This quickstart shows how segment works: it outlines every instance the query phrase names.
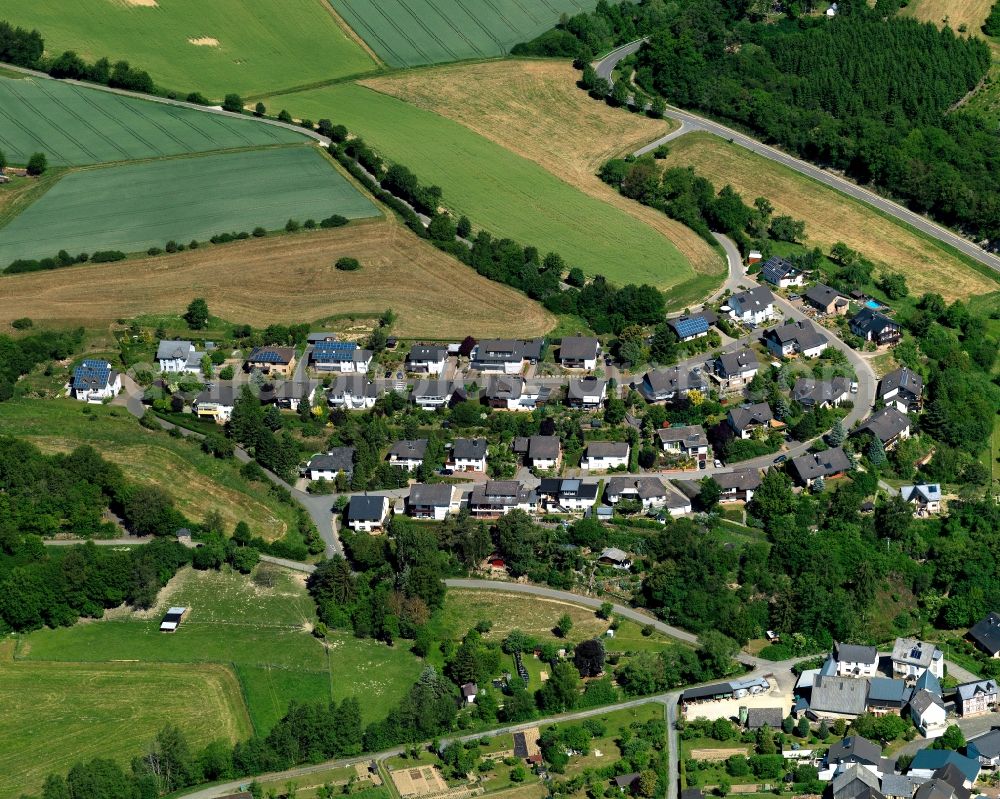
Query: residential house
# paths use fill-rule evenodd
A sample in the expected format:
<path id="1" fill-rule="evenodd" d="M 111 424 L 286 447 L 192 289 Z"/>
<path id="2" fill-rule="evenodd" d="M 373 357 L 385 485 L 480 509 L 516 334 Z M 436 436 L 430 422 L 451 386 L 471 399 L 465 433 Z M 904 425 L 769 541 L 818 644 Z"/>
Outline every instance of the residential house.
<path id="1" fill-rule="evenodd" d="M 994 728 L 988 732 L 968 740 L 966 747 L 966 754 L 971 758 L 977 759 L 981 767 L 996 769 L 1000 764 L 1000 728 Z"/>
<path id="2" fill-rule="evenodd" d="M 387 495 L 351 495 L 346 511 L 346 516 L 348 527 L 357 532 L 377 533 L 383 529 L 390 512 L 391 503 Z"/>
<path id="3" fill-rule="evenodd" d="M 844 317 L 849 311 L 849 300 L 839 292 L 824 284 L 819 283 L 812 287 L 803 295 L 806 302 L 825 315 L 833 314 Z"/>
<path id="4" fill-rule="evenodd" d="M 831 766 L 837 765 L 858 764 L 875 767 L 879 767 L 883 761 L 881 748 L 875 743 L 861 736 L 854 735 L 846 737 L 830 746 L 827 755 L 827 763 Z"/>
<path id="5" fill-rule="evenodd" d="M 389 452 L 389 465 L 402 468 L 408 471 L 412 471 L 420 467 L 423 463 L 428 443 L 428 439 L 419 439 L 415 440 L 403 440 L 395 442 Z"/>
<path id="6" fill-rule="evenodd" d="M 668 490 L 663 481 L 654 476 L 637 477 L 631 476 L 618 476 L 610 479 L 605 488 L 604 500 L 611 505 L 615 505 L 621 500 L 640 500 L 644 510 L 663 507 L 667 500 Z"/>
<path id="7" fill-rule="evenodd" d="M 353 473 L 354 457 L 355 451 L 353 447 L 335 447 L 324 453 L 314 455 L 307 463 L 303 471 L 304 476 L 313 481 L 320 480 L 334 481 L 341 474 L 351 475 Z"/>
<path id="8" fill-rule="evenodd" d="M 558 469 L 561 459 L 561 442 L 558 436 L 539 436 L 519 437 L 514 439 L 513 451 L 517 454 L 522 456 L 524 465 L 530 468 L 541 470 L 551 470 Z"/>
<path id="9" fill-rule="evenodd" d="M 881 795 L 879 776 L 866 766 L 856 763 L 849 764 L 831 780 L 830 796 L 834 799 L 875 799 L 875 795 Z"/>
<path id="10" fill-rule="evenodd" d="M 683 343 L 707 336 L 711 325 L 715 323 L 717 316 L 711 311 L 706 310 L 699 313 L 668 320 L 668 324 L 674 331 L 679 341 Z"/>
<path id="11" fill-rule="evenodd" d="M 601 353 L 601 347 L 599 339 L 577 335 L 563 338 L 560 345 L 559 358 L 560 364 L 565 368 L 592 370 L 595 369 Z"/>
<path id="12" fill-rule="evenodd" d="M 567 395 L 567 404 L 571 407 L 592 410 L 600 408 L 603 404 L 607 396 L 607 381 L 591 376 L 578 379 L 571 379 L 568 384 Z"/>
<path id="13" fill-rule="evenodd" d="M 978 759 L 967 757 L 951 750 L 925 748 L 917 751 L 910 765 L 908 773 L 913 776 L 931 778 L 937 776 L 936 772 L 950 766 L 954 766 L 960 773 L 965 787 L 971 787 L 978 777 L 980 770 L 980 765 Z"/>
<path id="14" fill-rule="evenodd" d="M 760 403 L 748 404 L 732 408 L 727 412 L 727 422 L 736 435 L 743 439 L 748 439 L 752 437 L 754 430 L 768 427 L 774 418 L 770 407 L 765 401 Z"/>
<path id="15" fill-rule="evenodd" d="M 541 482 L 537 490 L 539 501 L 543 510 L 554 513 L 562 513 L 586 510 L 594 506 L 596 502 L 598 487 L 597 483 L 585 483 L 577 478 L 544 478 Z"/>
<path id="16" fill-rule="evenodd" d="M 327 402 L 332 407 L 353 410 L 364 410 L 373 408 L 381 393 L 376 383 L 361 375 L 339 375 L 327 393 Z"/>
<path id="17" fill-rule="evenodd" d="M 1000 701 L 1000 692 L 997 681 L 992 679 L 987 679 L 958 685 L 956 691 L 956 708 L 959 714 L 965 717 L 980 715 L 990 712 Z"/>
<path id="18" fill-rule="evenodd" d="M 1000 658 L 1000 613 L 991 612 L 969 630 L 968 635 L 978 646 L 992 658 Z"/>
<path id="19" fill-rule="evenodd" d="M 907 367 L 902 367 L 886 374 L 879 383 L 877 398 L 887 406 L 893 406 L 898 410 L 904 413 L 919 409 L 921 403 L 923 390 L 923 377 Z"/>
<path id="20" fill-rule="evenodd" d="M 797 402 L 806 409 L 826 408 L 840 405 L 848 400 L 850 396 L 850 381 L 844 377 L 835 377 L 831 380 L 825 381 L 803 377 L 797 379 L 791 392 L 791 399 Z"/>
<path id="21" fill-rule="evenodd" d="M 478 371 L 514 375 L 520 373 L 525 363 L 537 363 L 540 359 L 544 342 L 541 338 L 528 341 L 505 339 L 494 339 L 484 340 L 475 345 L 471 353 L 471 368 Z"/>
<path id="22" fill-rule="evenodd" d="M 766 726 L 772 730 L 776 731 L 781 729 L 784 717 L 783 709 L 779 707 L 752 707 L 747 709 L 745 725 L 746 729 L 751 730 L 756 730 Z"/>
<path id="23" fill-rule="evenodd" d="M 720 487 L 721 491 L 719 503 L 739 502 L 749 502 L 763 479 L 758 469 L 742 468 L 728 472 L 714 474 L 713 478 Z"/>
<path id="24" fill-rule="evenodd" d="M 789 467 L 799 483 L 807 487 L 811 486 L 819 479 L 829 479 L 842 476 L 853 468 L 853 463 L 842 447 L 835 447 L 816 453 L 806 453 L 791 460 Z"/>
<path id="25" fill-rule="evenodd" d="M 778 256 L 773 256 L 763 263 L 760 273 L 762 280 L 779 288 L 788 288 L 792 286 L 802 286 L 804 282 L 803 273 L 786 260 Z"/>
<path id="26" fill-rule="evenodd" d="M 198 418 L 210 420 L 221 425 L 229 421 L 233 412 L 238 391 L 240 387 L 230 382 L 220 382 L 210 389 L 206 389 L 199 393 L 192 405 L 193 410 Z"/>
<path id="27" fill-rule="evenodd" d="M 450 513 L 458 512 L 461 499 L 461 495 L 457 487 L 447 483 L 427 484 L 418 483 L 411 486 L 407 502 L 408 514 L 415 518 L 443 521 Z"/>
<path id="28" fill-rule="evenodd" d="M 310 331 L 307 335 L 306 340 L 308 344 L 313 345 L 321 342 L 337 340 L 337 334 L 332 331 Z"/>
<path id="29" fill-rule="evenodd" d="M 483 437 L 473 439 L 456 439 L 453 443 L 447 463 L 447 467 L 457 472 L 485 472 L 487 467 L 487 440 Z"/>
<path id="30" fill-rule="evenodd" d="M 688 396 L 691 392 L 696 391 L 707 394 L 709 386 L 700 369 L 682 369 L 675 367 L 648 371 L 637 389 L 648 402 L 665 402 Z"/>
<path id="31" fill-rule="evenodd" d="M 482 396 L 487 405 L 496 409 L 514 411 L 530 411 L 547 401 L 551 388 L 528 382 L 518 376 L 496 376 L 491 377 Z"/>
<path id="32" fill-rule="evenodd" d="M 904 681 L 881 677 L 875 677 L 868 680 L 868 691 L 866 699 L 866 708 L 867 712 L 877 715 L 895 714 L 900 716 L 914 692 Z"/>
<path id="33" fill-rule="evenodd" d="M 615 569 L 625 571 L 630 570 L 632 563 L 630 556 L 624 551 L 618 548 L 610 547 L 602 550 L 598 560 L 601 565 L 609 566 Z"/>
<path id="34" fill-rule="evenodd" d="M 612 781 L 617 788 L 623 793 L 631 794 L 637 792 L 639 785 L 640 775 L 637 771 L 631 773 L 615 776 Z"/>
<path id="35" fill-rule="evenodd" d="M 317 391 L 320 385 L 319 381 L 308 379 L 301 382 L 293 380 L 285 381 L 266 398 L 262 391 L 261 402 L 269 401 L 281 408 L 294 411 L 298 411 L 300 405 L 304 399 L 310 408 L 314 405 Z"/>
<path id="36" fill-rule="evenodd" d="M 754 326 L 761 325 L 775 317 L 774 304 L 774 296 L 769 288 L 763 286 L 758 286 L 750 290 L 733 295 L 727 300 L 730 318 Z"/>
<path id="37" fill-rule="evenodd" d="M 809 708 L 814 715 L 820 719 L 833 720 L 840 718 L 852 719 L 866 713 L 868 681 L 839 676 L 826 676 L 821 674 L 815 678 L 809 700 Z"/>
<path id="38" fill-rule="evenodd" d="M 817 357 L 829 346 L 829 339 L 818 330 L 812 322 L 787 320 L 784 324 L 767 330 L 763 335 L 764 342 L 770 352 L 776 357 L 789 357 L 799 354 L 806 358 Z"/>
<path id="39" fill-rule="evenodd" d="M 964 776 L 955 767 L 947 766 L 935 772 L 935 777 L 929 779 L 921 777 L 912 777 L 912 771 L 908 775 L 915 779 L 923 779 L 913 794 L 913 799 L 972 799 L 973 791 L 965 787 Z"/>
<path id="40" fill-rule="evenodd" d="M 460 689 L 464 702 L 468 704 L 473 704 L 475 701 L 479 691 L 476 683 L 470 682 L 462 685 Z"/>
<path id="41" fill-rule="evenodd" d="M 756 354 L 751 350 L 746 348 L 737 352 L 721 354 L 714 362 L 714 371 L 721 384 L 722 388 L 726 390 L 735 390 L 740 389 L 749 383 L 757 373 L 760 367 Z"/>
<path id="42" fill-rule="evenodd" d="M 497 518 L 515 510 L 532 511 L 537 504 L 537 496 L 536 492 L 523 486 L 517 480 L 497 481 L 491 480 L 474 486 L 469 498 L 469 511 L 471 516 L 478 518 Z"/>
<path id="43" fill-rule="evenodd" d="M 69 386 L 70 395 L 75 399 L 92 404 L 98 404 L 115 397 L 122 390 L 121 375 L 113 369 L 110 362 L 96 359 L 86 359 L 74 369 Z"/>
<path id="44" fill-rule="evenodd" d="M 923 518 L 940 513 L 942 502 L 942 490 L 940 484 L 921 484 L 919 485 L 909 485 L 901 486 L 900 493 L 903 499 L 914 507 L 914 515 L 919 518 Z"/>
<path id="45" fill-rule="evenodd" d="M 913 638 L 899 637 L 895 641 L 891 658 L 892 662 L 893 675 L 902 678 L 918 678 L 928 671 L 936 678 L 943 679 L 944 675 L 944 659 L 942 651 L 934 645 Z"/>
<path id="46" fill-rule="evenodd" d="M 925 782 L 922 778 L 917 778 L 906 775 L 891 773 L 883 773 L 880 790 L 885 799 L 913 799 L 915 791 Z"/>
<path id="47" fill-rule="evenodd" d="M 323 340 L 314 344 L 310 356 L 313 367 L 320 372 L 332 372 L 366 374 L 369 370 L 373 356 L 373 351 L 363 349 L 355 342 L 328 340 Z"/>
<path id="48" fill-rule="evenodd" d="M 851 333 L 867 342 L 874 342 L 879 346 L 892 346 L 899 342 L 901 335 L 901 325 L 880 312 L 868 307 L 864 307 L 848 322 Z"/>
<path id="49" fill-rule="evenodd" d="M 914 694 L 909 703 L 910 716 L 913 723 L 925 738 L 934 738 L 942 736 L 947 728 L 947 712 L 941 697 L 927 690 L 920 690 Z"/>
<path id="50" fill-rule="evenodd" d="M 628 466 L 630 453 L 630 446 L 627 442 L 593 441 L 588 444 L 580 465 L 582 469 L 593 470 L 606 470 Z"/>
<path id="51" fill-rule="evenodd" d="M 197 351 L 194 344 L 190 341 L 182 340 L 161 340 L 158 345 L 156 356 L 161 373 L 201 373 L 201 359 L 205 353 Z"/>
<path id="52" fill-rule="evenodd" d="M 833 659 L 836 665 L 836 675 L 854 677 L 872 677 L 876 674 L 878 663 L 878 656 L 877 649 L 873 646 L 855 645 L 838 642 L 834 644 Z"/>
<path id="53" fill-rule="evenodd" d="M 439 345 L 416 344 L 411 347 L 406 360 L 406 369 L 410 372 L 442 375 L 445 371 L 448 355 L 447 347 Z"/>
<path id="54" fill-rule="evenodd" d="M 886 407 L 877 411 L 855 430 L 852 435 L 867 433 L 880 440 L 885 450 L 889 451 L 900 441 L 910 437 L 910 421 L 908 416 L 894 407 Z"/>
<path id="55" fill-rule="evenodd" d="M 426 380 L 420 379 L 415 382 L 411 396 L 411 400 L 418 406 L 427 410 L 445 407 L 449 405 L 455 392 L 453 382 L 447 379 Z"/>
<path id="56" fill-rule="evenodd" d="M 657 429 L 656 433 L 664 452 L 674 454 L 697 461 L 699 465 L 710 460 L 712 456 L 712 450 L 706 432 L 700 424 Z"/>
<path id="57" fill-rule="evenodd" d="M 277 346 L 264 346 L 254 348 L 245 361 L 245 371 L 252 371 L 256 370 L 269 375 L 276 374 L 288 378 L 293 374 L 296 362 L 295 347 Z"/>

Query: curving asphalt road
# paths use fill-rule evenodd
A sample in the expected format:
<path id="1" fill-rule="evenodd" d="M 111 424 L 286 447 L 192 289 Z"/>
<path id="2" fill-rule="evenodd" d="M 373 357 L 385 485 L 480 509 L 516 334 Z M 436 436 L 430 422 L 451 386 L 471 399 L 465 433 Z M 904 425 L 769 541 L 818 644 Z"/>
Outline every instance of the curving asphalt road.
<path id="1" fill-rule="evenodd" d="M 848 180 L 786 153 L 720 123 L 669 105 L 664 115 L 681 123 L 681 127 L 637 150 L 635 154 L 640 155 L 650 152 L 660 145 L 690 131 L 704 131 L 728 140 L 862 202 L 915 228 L 941 242 L 950 246 L 995 271 L 1000 272 L 1000 257 L 985 251 L 975 243 L 924 216 Z M 611 82 L 614 69 L 621 60 L 637 52 L 646 40 L 642 39 L 624 45 L 611 52 L 594 66 L 597 74 Z"/>

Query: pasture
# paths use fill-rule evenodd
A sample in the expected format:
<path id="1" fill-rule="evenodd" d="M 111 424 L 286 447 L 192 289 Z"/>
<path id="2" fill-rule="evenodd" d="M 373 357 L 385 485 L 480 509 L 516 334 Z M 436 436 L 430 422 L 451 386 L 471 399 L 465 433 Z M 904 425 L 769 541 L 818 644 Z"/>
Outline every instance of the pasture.
<path id="1" fill-rule="evenodd" d="M 335 213 L 352 219 L 380 215 L 373 203 L 336 170 L 328 158 L 312 147 L 289 147 L 152 161 L 71 172 L 0 231 L 0 266 L 17 259 L 50 256 L 62 248 L 74 253 L 108 249 L 136 252 L 173 241 L 207 240 L 214 234 L 231 231 L 249 231 L 258 225 L 270 230 L 281 229 L 289 218 L 318 220 Z"/>
<path id="2" fill-rule="evenodd" d="M 537 246 L 541 252 L 558 251 L 570 265 L 582 268 L 587 274 L 603 274 L 614 283 L 649 283 L 667 290 L 694 277 L 690 264 L 668 239 L 627 213 L 587 195 L 527 159 L 517 155 L 449 119 L 355 84 L 343 84 L 282 96 L 274 100 L 297 117 L 335 117 L 389 158 L 410 167 L 424 183 L 442 186 L 445 204 L 496 236 L 509 237 L 525 245 Z"/>
<path id="3" fill-rule="evenodd" d="M 323 0 L 293 0 L 278 3 L 265 0 L 162 0 L 138 3 L 133 0 L 50 0 L 26 3 L 22 0 L 0 0 L 0 18 L 20 26 L 35 27 L 42 33 L 48 54 L 71 49 L 90 62 L 104 56 L 113 62 L 122 59 L 149 72 L 156 84 L 184 93 L 197 90 L 216 100 L 229 92 L 251 95 L 374 70 L 378 64 L 339 22 Z"/>
<path id="4" fill-rule="evenodd" d="M 305 142 L 305 137 L 291 130 L 232 115 L 212 113 L 124 96 L 105 91 L 43 78 L 12 79 L 0 77 L 0 147 L 12 164 L 25 164 L 32 153 L 39 151 L 46 153 L 50 166 L 69 166 L 133 160 L 248 147 Z"/>
<path id="5" fill-rule="evenodd" d="M 237 680 L 231 669 L 217 664 L 109 663 L 76 663 L 11 661 L 12 641 L 0 646 L 0 697 L 5 711 L 0 718 L 0 797 L 7 799 L 40 789 L 45 776 L 53 771 L 64 773 L 78 760 L 110 756 L 125 765 L 131 757 L 143 754 L 158 731 L 167 723 L 173 723 L 185 731 L 193 746 L 202 746 L 218 738 L 233 742 L 249 735 L 251 728 Z"/>
<path id="6" fill-rule="evenodd" d="M 561 180 L 595 198 L 620 209 L 668 238 L 698 273 L 718 276 L 724 268 L 721 254 L 690 229 L 658 211 L 621 196 L 596 176 L 601 165 L 609 159 L 635 150 L 677 127 L 672 120 L 656 120 L 593 101 L 575 85 L 579 73 L 567 62 L 554 60 L 504 60 L 407 71 L 361 80 L 362 84 L 453 120 L 519 156 L 535 162 Z"/>
<path id="7" fill-rule="evenodd" d="M 264 238 L 190 250 L 168 256 L 1 277 L 0 284 L 6 302 L 0 303 L 0 323 L 28 315 L 38 325 L 105 327 L 116 319 L 151 314 L 182 314 L 193 296 L 205 296 L 214 315 L 235 322 L 294 324 L 343 314 L 372 319 L 391 307 L 398 316 L 393 332 L 402 337 L 462 338 L 467 335 L 484 336 L 544 335 L 556 325 L 556 318 L 522 293 L 488 279 L 424 241 L 392 219 L 382 219 L 336 229 Z M 358 257 L 363 269 L 349 273 L 334 269 L 334 263 L 341 256 Z"/>
<path id="8" fill-rule="evenodd" d="M 936 291 L 950 301 L 995 291 L 999 288 L 994 280 L 971 267 L 954 250 L 890 218 L 859 202 L 776 163 L 712 135 L 698 132 L 687 134 L 671 142 L 667 166 L 693 166 L 697 172 L 713 182 L 717 190 L 729 183 L 749 202 L 762 195 L 770 199 L 778 214 L 788 214 L 806 222 L 806 246 L 818 246 L 826 252 L 836 241 L 842 241 L 874 262 L 877 267 L 902 272 L 906 277 L 912 295 Z"/>
<path id="9" fill-rule="evenodd" d="M 505 56 L 513 45 L 532 39 L 553 27 L 564 13 L 570 15 L 595 9 L 596 0 L 329 0 L 345 20 L 385 62 L 396 68 L 480 58 Z"/>
<path id="10" fill-rule="evenodd" d="M 13 430 L 45 452 L 67 452 L 83 444 L 91 445 L 109 460 L 121 466 L 130 479 L 140 484 L 160 487 L 173 497 L 179 510 L 194 521 L 202 521 L 212 509 L 220 514 L 229 532 L 240 519 L 246 521 L 255 535 L 271 540 L 282 538 L 290 529 L 294 530 L 296 518 L 293 510 L 241 476 L 238 462 L 220 460 L 203 453 L 197 443 L 143 428 L 124 408 L 98 406 L 84 414 L 82 404 L 73 400 L 36 400 L 0 402 L 0 429 Z"/>

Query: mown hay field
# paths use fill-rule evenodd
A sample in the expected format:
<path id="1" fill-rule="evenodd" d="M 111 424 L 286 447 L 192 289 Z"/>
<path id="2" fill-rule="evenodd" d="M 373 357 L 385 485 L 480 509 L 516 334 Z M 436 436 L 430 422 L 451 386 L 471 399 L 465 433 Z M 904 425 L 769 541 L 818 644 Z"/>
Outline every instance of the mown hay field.
<path id="1" fill-rule="evenodd" d="M 283 228 L 287 220 L 321 219 L 336 213 L 348 218 L 374 217 L 380 214 L 372 202 L 334 168 L 330 160 L 313 147 L 285 147 L 152 161 L 71 172 L 0 231 L 0 267 L 16 259 L 51 256 L 63 248 L 72 253 L 111 249 L 134 253 L 175 240 L 184 244 L 194 239 L 204 241 L 219 233 L 251 230 L 258 226 L 271 230 Z"/>
<path id="2" fill-rule="evenodd" d="M 12 641 L 0 645 L 0 700 L 4 708 L 0 721 L 0 796 L 7 799 L 39 790 L 46 775 L 52 772 L 64 773 L 77 761 L 97 757 L 111 758 L 125 765 L 131 757 L 143 754 L 160 728 L 169 722 L 182 729 L 196 748 L 219 738 L 233 742 L 250 734 L 251 726 L 234 671 L 219 664 L 111 663 L 74 663 L 11 661 Z"/>
<path id="3" fill-rule="evenodd" d="M 594 9 L 597 0 L 329 0 L 345 20 L 385 62 L 397 68 L 505 55 L 513 45 L 532 39 L 553 27 L 564 13 L 570 15 Z"/>
<path id="4" fill-rule="evenodd" d="M 982 36 L 981 28 L 993 4 L 993 0 L 911 0 L 900 13 L 905 15 L 912 16 L 921 21 L 931 22 L 939 26 L 948 25 L 957 33 L 964 26 L 963 33 Z"/>
<path id="5" fill-rule="evenodd" d="M 0 18 L 18 25 L 37 28 L 42 33 L 48 54 L 57 54 L 70 48 L 89 61 L 102 57 L 127 60 L 134 66 L 147 70 L 157 84 L 184 93 L 197 90 L 216 100 L 228 93 L 255 94 L 371 71 L 379 65 L 333 15 L 325 0 L 211 0 L 157 0 L 139 3 L 134 0 L 46 0 L 42 2 L 0 0 Z"/>
<path id="6" fill-rule="evenodd" d="M 442 186 L 445 205 L 496 236 L 509 237 L 525 245 L 535 245 L 541 252 L 556 251 L 572 266 L 578 266 L 590 275 L 603 274 L 614 283 L 648 283 L 666 289 L 691 279 L 695 272 L 679 250 L 664 236 L 630 215 L 580 191 L 526 158 L 520 157 L 452 120 L 356 84 L 342 84 L 273 98 L 273 104 L 288 109 L 295 117 L 334 117 L 362 137 L 392 161 L 407 165 L 424 183 Z"/>
<path id="7" fill-rule="evenodd" d="M 263 326 L 272 323 L 290 324 L 323 319 L 340 313 L 374 317 L 391 307 L 398 316 L 393 333 L 404 337 L 461 338 L 467 336 L 541 336 L 554 327 L 557 319 L 523 293 L 489 280 L 420 239 L 393 220 L 383 219 L 327 230 L 239 242 L 146 259 L 0 277 L 0 321 L 7 322 L 22 316 L 32 317 L 37 327 L 46 324 L 105 327 L 116 319 L 151 314 L 181 314 L 194 296 L 205 296 L 214 315 L 227 320 Z M 353 272 L 336 271 L 333 264 L 342 256 L 358 257 L 363 269 Z"/>
<path id="8" fill-rule="evenodd" d="M 100 90 L 43 78 L 12 79 L 0 77 L 0 148 L 12 164 L 26 164 L 32 152 L 44 152 L 50 165 L 80 165 L 141 159 L 264 145 L 302 143 L 306 138 L 295 131 L 235 116 L 207 112 L 134 98 Z"/>
<path id="9" fill-rule="evenodd" d="M 711 180 L 719 188 L 730 183 L 748 203 L 758 196 L 766 196 L 779 214 L 788 214 L 806 222 L 806 246 L 819 246 L 826 252 L 836 241 L 842 241 L 874 262 L 877 267 L 904 273 L 911 293 L 936 292 L 951 300 L 997 291 L 997 282 L 974 270 L 949 248 L 832 189 L 738 146 L 707 133 L 689 133 L 671 142 L 667 166 L 693 166 L 698 173 Z"/>
<path id="10" fill-rule="evenodd" d="M 601 201 L 618 208 L 662 234 L 673 243 L 698 273 L 720 276 L 725 269 L 722 256 L 692 230 L 659 212 L 623 197 L 596 176 L 602 164 L 609 159 L 632 151 L 677 127 L 671 120 L 656 120 L 599 103 L 577 88 L 578 73 L 568 62 L 549 60 L 507 60 L 406 71 L 360 81 L 366 86 L 454 120 L 517 155 L 533 161 L 562 180 Z"/>

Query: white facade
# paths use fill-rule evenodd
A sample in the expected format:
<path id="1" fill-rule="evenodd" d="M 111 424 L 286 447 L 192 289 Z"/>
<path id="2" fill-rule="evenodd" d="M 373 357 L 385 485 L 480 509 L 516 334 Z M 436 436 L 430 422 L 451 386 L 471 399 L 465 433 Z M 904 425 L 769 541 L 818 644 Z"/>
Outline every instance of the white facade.
<path id="1" fill-rule="evenodd" d="M 224 424 L 229 421 L 234 410 L 234 406 L 223 402 L 211 401 L 206 401 L 198 402 L 195 408 L 196 415 L 200 418 L 205 418 L 213 421 L 217 424 Z"/>
<path id="2" fill-rule="evenodd" d="M 591 454 L 588 450 L 585 456 L 581 461 L 581 468 L 589 470 L 606 470 L 628 466 L 629 458 L 629 449 L 627 446 L 623 455 L 613 454 Z"/>

